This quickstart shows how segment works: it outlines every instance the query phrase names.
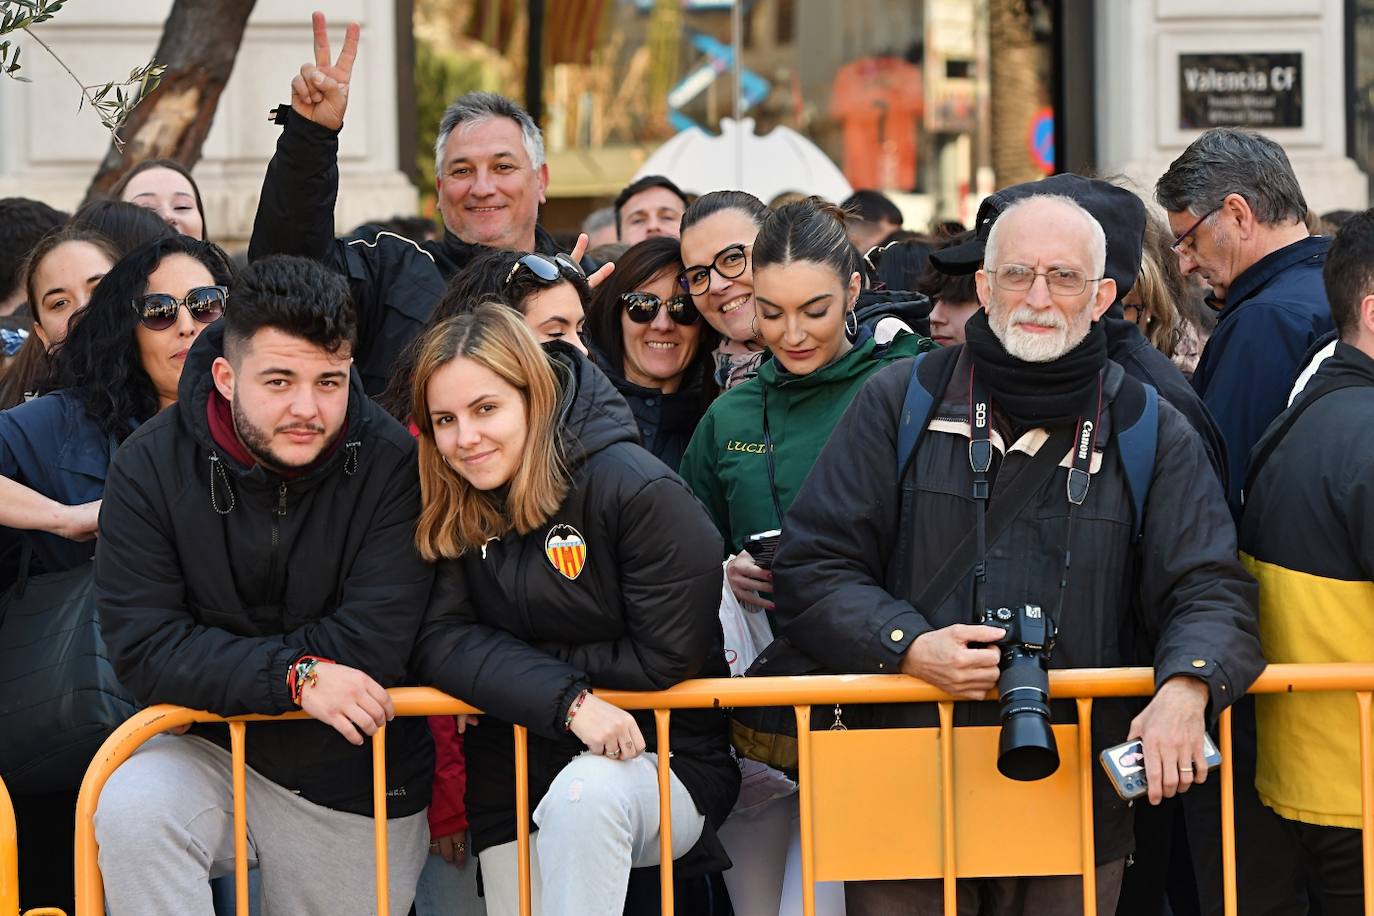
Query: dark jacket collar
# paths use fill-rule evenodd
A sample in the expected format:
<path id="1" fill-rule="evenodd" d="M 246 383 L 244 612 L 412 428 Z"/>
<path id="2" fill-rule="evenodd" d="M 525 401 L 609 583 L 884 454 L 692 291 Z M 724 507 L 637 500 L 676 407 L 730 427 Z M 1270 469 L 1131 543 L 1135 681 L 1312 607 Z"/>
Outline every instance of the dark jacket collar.
<path id="1" fill-rule="evenodd" d="M 488 250 L 488 246 L 465 242 L 446 227 L 441 241 L 426 246 L 429 251 L 436 256 L 436 261 L 446 278 L 463 269 L 482 252 Z M 535 225 L 535 252 L 552 255 L 559 252 L 557 241 L 542 226 Z"/>
<path id="2" fill-rule="evenodd" d="M 1315 384 L 1329 379 L 1336 380 L 1355 381 L 1374 388 L 1374 359 L 1360 349 L 1342 341 L 1338 341 L 1333 355 L 1322 363 L 1313 379 Z M 1314 383 L 1308 387 L 1315 387 Z"/>
<path id="3" fill-rule="evenodd" d="M 1324 236 L 1310 236 L 1270 253 L 1242 272 L 1235 279 L 1227 290 L 1223 319 L 1246 301 L 1255 295 L 1280 273 L 1304 261 L 1315 258 L 1319 264 L 1331 244 L 1331 239 Z"/>

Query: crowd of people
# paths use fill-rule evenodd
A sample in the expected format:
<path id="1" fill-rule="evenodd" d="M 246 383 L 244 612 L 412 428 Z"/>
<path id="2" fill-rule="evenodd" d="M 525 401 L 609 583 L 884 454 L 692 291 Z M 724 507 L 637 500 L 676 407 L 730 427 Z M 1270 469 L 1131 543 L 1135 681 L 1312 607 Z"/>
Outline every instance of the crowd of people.
<path id="1" fill-rule="evenodd" d="M 1047 668 L 1153 667 L 1153 697 L 1097 701 L 1092 752 L 1138 739 L 1146 787 L 1136 804 L 1096 770 L 1093 797 L 1099 913 L 1221 913 L 1220 795 L 1204 743 L 1222 711 L 1233 707 L 1240 913 L 1281 916 L 1363 913 L 1358 728 L 1347 696 L 1246 697 L 1267 662 L 1367 661 L 1374 644 L 1374 474 L 1374 209 L 1318 232 L 1283 148 L 1258 133 L 1222 128 L 1201 134 L 1156 182 L 1151 201 L 1115 182 L 1069 174 L 1001 189 L 981 203 L 973 229 L 946 223 L 916 234 L 880 192 L 767 204 L 736 188 L 689 194 L 661 175 L 637 179 L 567 247 L 537 222 L 550 176 L 538 125 L 512 100 L 469 92 L 444 111 L 435 148 L 440 235 L 410 238 L 399 223 L 334 237 L 338 145 L 359 38 L 351 25 L 337 59 L 316 13 L 314 58 L 293 79 L 244 266 L 206 239 L 202 195 L 183 166 L 163 159 L 135 167 L 110 196 L 69 216 L 32 200 L 0 201 L 5 359 L 0 384 L 0 646 L 8 653 L 35 595 L 58 590 L 75 623 L 99 632 L 90 651 L 50 640 L 20 687 L 31 709 L 84 707 L 97 692 L 117 716 L 141 704 L 173 703 L 227 716 L 304 710 L 308 719 L 252 729 L 247 746 L 251 912 L 368 913 L 375 897 L 370 736 L 386 725 L 390 911 L 518 913 L 514 725 L 527 728 L 533 912 L 577 916 L 657 913 L 660 857 L 658 734 L 652 713 L 621 711 L 593 689 L 660 691 L 690 678 L 827 673 L 912 674 L 959 698 L 956 726 L 1008 726 L 1007 695 L 1027 696 L 1015 715 L 1072 724 L 1076 707 L 1036 686 Z M 763 717 L 712 709 L 673 713 L 670 780 L 675 911 L 702 916 L 787 916 L 802 911 L 797 763 Z M 151 739 L 109 778 L 94 820 L 111 916 L 233 912 L 234 814 L 228 729 L 202 724 Z M 105 728 L 56 737 L 6 709 L 4 775 L 16 799 L 23 904 L 70 907 L 75 790 Z M 1006 877 L 959 881 L 958 913 L 970 916 L 1081 913 L 1079 877 Z M 942 914 L 939 880 L 821 882 L 817 914 Z M 898 729 L 936 725 L 930 703 L 835 706 L 834 727 Z M 396 720 L 389 687 L 432 684 L 484 714 Z M 1046 752 L 1027 728 L 998 763 L 1010 778 L 1034 778 Z M 916 785 L 883 816 L 934 803 L 936 787 Z M 55 678 L 87 659 L 96 685 Z"/>

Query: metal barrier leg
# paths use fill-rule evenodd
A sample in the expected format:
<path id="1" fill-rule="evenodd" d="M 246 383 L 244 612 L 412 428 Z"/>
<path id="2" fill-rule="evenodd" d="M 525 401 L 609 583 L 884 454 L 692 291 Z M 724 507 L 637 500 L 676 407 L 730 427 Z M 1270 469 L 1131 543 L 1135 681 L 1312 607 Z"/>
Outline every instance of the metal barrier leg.
<path id="1" fill-rule="evenodd" d="M 4 784 L 0 781 L 0 916 L 11 916 L 18 913 L 19 906 L 18 889 L 18 869 L 17 828 L 12 801 Z"/>
<path id="2" fill-rule="evenodd" d="M 233 831 L 235 862 L 236 916 L 249 916 L 249 895 L 246 811 L 246 728 L 245 722 L 230 722 L 229 727 L 231 750 L 231 772 L 234 824 Z"/>
<path id="3" fill-rule="evenodd" d="M 798 758 L 801 861 L 802 867 L 802 900 L 803 916 L 815 916 L 815 866 L 813 784 L 811 729 L 811 707 L 798 705 L 794 707 L 797 728 Z"/>
<path id="4" fill-rule="evenodd" d="M 1372 738 L 1371 733 L 1371 692 L 1357 692 L 1356 697 L 1359 709 L 1361 793 L 1362 811 L 1362 854 L 1364 910 L 1366 916 L 1374 916 L 1374 756 L 1371 749 Z"/>
<path id="5" fill-rule="evenodd" d="M 658 780 L 660 811 L 660 858 L 661 910 L 662 916 L 674 916 L 671 792 L 670 745 L 669 734 L 670 710 L 657 708 L 654 712 L 656 728 L 658 763 Z"/>
<path id="6" fill-rule="evenodd" d="M 1226 708 L 1221 714 L 1219 721 L 1222 760 L 1221 767 L 1221 815 L 1224 916 L 1237 916 L 1237 883 L 1235 829 L 1233 751 L 1231 725 L 1231 708 Z"/>
<path id="7" fill-rule="evenodd" d="M 373 775 L 374 830 L 376 897 L 376 916 L 389 916 L 389 866 L 388 843 L 388 814 L 386 792 L 386 765 L 385 746 L 386 726 L 382 725 L 374 735 L 372 741 Z"/>
<path id="8" fill-rule="evenodd" d="M 1092 698 L 1080 698 L 1076 701 L 1078 724 L 1078 745 L 1077 752 L 1081 763 L 1080 780 L 1080 810 L 1082 845 L 1081 854 L 1083 909 L 1085 916 L 1097 916 L 1096 857 L 1094 827 L 1093 794 L 1093 763 L 1091 721 L 1093 702 Z"/>
<path id="9" fill-rule="evenodd" d="M 953 703 L 941 701 L 938 705 L 941 757 L 941 795 L 943 842 L 943 908 L 945 916 L 957 916 L 957 870 L 954 793 L 953 734 Z"/>
<path id="10" fill-rule="evenodd" d="M 529 784 L 527 751 L 528 747 L 527 729 L 516 724 L 513 728 L 514 737 L 517 851 L 517 860 L 520 916 L 531 916 L 531 877 L 529 820 L 530 816 Z"/>

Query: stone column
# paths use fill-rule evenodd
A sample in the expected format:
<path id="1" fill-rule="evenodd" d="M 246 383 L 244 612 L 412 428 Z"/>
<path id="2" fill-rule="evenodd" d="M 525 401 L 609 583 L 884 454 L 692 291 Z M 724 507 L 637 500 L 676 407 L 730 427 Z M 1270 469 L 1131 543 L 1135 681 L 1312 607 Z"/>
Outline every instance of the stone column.
<path id="1" fill-rule="evenodd" d="M 325 10 L 336 55 L 348 20 L 362 23 L 362 42 L 354 73 L 346 125 L 340 141 L 341 184 L 335 226 L 342 232 L 364 221 L 415 212 L 418 196 L 398 164 L 395 0 L 320 0 L 313 6 L 264 1 L 257 4 L 194 174 L 203 194 L 209 237 L 231 246 L 248 240 L 263 175 L 281 128 L 268 123 L 267 110 L 289 100 L 290 79 L 312 55 L 310 10 Z M 77 111 L 79 93 L 76 84 L 39 45 L 22 35 L 22 72 L 32 83 L 0 82 L 0 196 L 29 196 L 68 210 L 78 205 L 108 143 L 108 135 L 92 111 Z M 172 0 L 85 0 L 65 6 L 54 19 L 34 29 L 86 83 L 100 83 L 121 77 L 153 55 Z"/>
<path id="2" fill-rule="evenodd" d="M 1170 163 L 1207 125 L 1225 123 L 1253 128 L 1283 144 L 1311 208 L 1319 213 L 1336 208 L 1364 209 L 1369 202 L 1368 178 L 1346 154 L 1344 0 L 1180 0 L 1097 0 L 1097 84 L 1098 158 L 1102 174 L 1125 173 L 1151 198 L 1154 184 Z"/>

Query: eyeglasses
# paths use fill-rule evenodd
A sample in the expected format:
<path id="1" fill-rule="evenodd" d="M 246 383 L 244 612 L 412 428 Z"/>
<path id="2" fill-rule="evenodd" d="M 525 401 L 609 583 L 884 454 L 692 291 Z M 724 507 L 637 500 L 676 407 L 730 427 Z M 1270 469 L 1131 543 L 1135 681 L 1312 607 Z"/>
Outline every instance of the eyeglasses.
<path id="1" fill-rule="evenodd" d="M 179 300 L 169 294 L 161 293 L 151 293 L 132 300 L 131 304 L 143 326 L 152 331 L 161 331 L 175 325 L 180 307 L 184 306 L 195 322 L 209 324 L 224 316 L 227 306 L 227 287 L 215 285 L 189 289 L 184 299 Z"/>
<path id="2" fill-rule="evenodd" d="M 713 269 L 721 278 L 729 280 L 739 278 L 748 266 L 747 244 L 737 243 L 721 250 L 713 258 L 711 264 L 686 267 L 677 277 L 678 283 L 685 292 L 695 295 L 701 295 L 707 292 L 710 286 L 710 273 Z"/>
<path id="3" fill-rule="evenodd" d="M 1217 212 L 1221 209 L 1220 204 L 1210 210 L 1197 220 L 1190 228 L 1173 240 L 1170 246 L 1173 251 L 1177 254 L 1182 254 L 1186 253 L 1185 246 L 1196 231 L 1209 217 Z"/>
<path id="4" fill-rule="evenodd" d="M 1068 268 L 1052 268 L 1044 272 L 1037 272 L 1027 265 L 1009 264 L 997 268 L 993 275 L 997 286 L 1008 291 L 1026 291 L 1031 289 L 1038 277 L 1044 277 L 1047 288 L 1051 295 L 1075 296 L 1082 293 L 1090 280 L 1095 282 L 1103 277 L 1089 278 L 1081 271 Z"/>
<path id="5" fill-rule="evenodd" d="M 504 282 L 508 286 L 523 267 L 539 280 L 547 284 L 557 283 L 562 277 L 562 271 L 569 271 L 579 277 L 585 276 L 579 265 L 566 255 L 559 253 L 551 256 L 535 253 L 522 255 L 512 266 Z"/>
<path id="6" fill-rule="evenodd" d="M 656 318 L 661 307 L 666 306 L 669 318 L 676 324 L 685 326 L 695 324 L 700 317 L 700 313 L 687 295 L 680 295 L 671 297 L 665 301 L 658 296 L 647 292 L 629 292 L 621 294 L 620 299 L 631 321 L 641 324 L 648 324 Z"/>

